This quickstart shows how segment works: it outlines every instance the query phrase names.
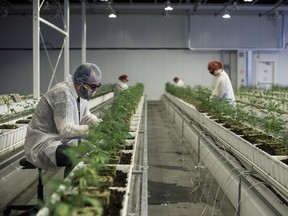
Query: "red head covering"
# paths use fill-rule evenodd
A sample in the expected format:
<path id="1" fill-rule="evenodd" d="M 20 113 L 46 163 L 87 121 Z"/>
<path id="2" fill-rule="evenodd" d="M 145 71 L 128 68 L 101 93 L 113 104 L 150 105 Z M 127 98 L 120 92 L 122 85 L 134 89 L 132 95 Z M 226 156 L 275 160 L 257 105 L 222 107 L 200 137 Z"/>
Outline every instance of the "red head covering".
<path id="1" fill-rule="evenodd" d="M 209 71 L 213 71 L 218 70 L 223 68 L 222 63 L 219 61 L 210 61 L 207 66 L 207 68 Z"/>
<path id="2" fill-rule="evenodd" d="M 127 75 L 126 74 L 119 76 L 119 78 L 118 79 L 122 81 L 127 80 L 128 81 L 129 80 Z"/>
<path id="3" fill-rule="evenodd" d="M 179 80 L 179 78 L 178 77 L 174 77 L 173 80 L 174 82 L 178 82 Z"/>

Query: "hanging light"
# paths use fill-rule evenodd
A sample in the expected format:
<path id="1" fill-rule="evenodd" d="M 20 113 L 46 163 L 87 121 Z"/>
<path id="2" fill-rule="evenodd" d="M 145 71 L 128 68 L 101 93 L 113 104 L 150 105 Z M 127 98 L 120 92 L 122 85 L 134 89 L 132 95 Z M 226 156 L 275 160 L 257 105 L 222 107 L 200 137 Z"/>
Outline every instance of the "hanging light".
<path id="1" fill-rule="evenodd" d="M 226 9 L 222 17 L 225 19 L 229 19 L 231 17 L 227 10 Z"/>
<path id="2" fill-rule="evenodd" d="M 114 5 L 113 7 L 113 2 L 109 0 L 105 2 L 107 2 L 107 9 L 110 11 L 109 18 L 116 18 L 117 16 L 115 12 Z"/>
<path id="3" fill-rule="evenodd" d="M 114 10 L 113 9 L 109 15 L 109 18 L 116 18 L 117 16 Z"/>
<path id="4" fill-rule="evenodd" d="M 171 1 L 167 1 L 167 4 L 165 8 L 166 11 L 172 11 L 173 9 L 173 7 L 171 7 L 170 2 Z"/>

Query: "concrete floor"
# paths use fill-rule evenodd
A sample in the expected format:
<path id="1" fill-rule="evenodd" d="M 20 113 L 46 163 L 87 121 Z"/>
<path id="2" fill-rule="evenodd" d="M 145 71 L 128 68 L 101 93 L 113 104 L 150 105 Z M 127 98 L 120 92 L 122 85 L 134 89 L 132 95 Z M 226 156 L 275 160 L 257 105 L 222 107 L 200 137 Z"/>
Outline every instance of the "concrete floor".
<path id="1" fill-rule="evenodd" d="M 148 191 L 149 195 L 148 200 L 148 210 L 149 216 L 188 216 L 235 215 L 235 210 L 223 194 L 221 190 L 217 193 L 218 186 L 206 169 L 199 170 L 195 168 L 197 156 L 195 155 L 190 156 L 185 150 L 183 142 L 180 141 L 178 133 L 171 120 L 165 111 L 165 108 L 160 101 L 148 101 L 147 120 L 148 152 Z"/>

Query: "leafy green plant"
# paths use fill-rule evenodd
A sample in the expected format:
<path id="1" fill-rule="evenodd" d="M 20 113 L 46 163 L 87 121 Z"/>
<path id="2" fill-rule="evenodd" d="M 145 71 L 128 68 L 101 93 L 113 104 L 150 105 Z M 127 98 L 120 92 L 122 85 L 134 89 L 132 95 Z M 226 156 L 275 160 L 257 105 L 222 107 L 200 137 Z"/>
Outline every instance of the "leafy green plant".
<path id="1" fill-rule="evenodd" d="M 247 116 L 246 120 L 251 126 L 256 127 L 257 125 L 260 121 L 260 119 L 255 111 L 251 108 L 246 114 L 247 114 Z"/>
<path id="2" fill-rule="evenodd" d="M 265 132 L 274 136 L 275 137 L 279 137 L 279 136 L 281 132 L 285 127 L 284 128 L 284 123 L 287 123 L 281 118 L 281 114 L 278 113 L 279 104 L 273 101 L 269 101 L 265 116 L 263 119 L 263 127 Z"/>
<path id="3" fill-rule="evenodd" d="M 231 119 L 237 122 L 243 122 L 245 121 L 247 117 L 247 112 L 244 110 L 244 106 L 238 103 L 237 103 L 234 108 L 229 102 L 226 106 L 225 113 L 229 116 L 230 116 Z"/>
<path id="4" fill-rule="evenodd" d="M 90 213 L 86 212 L 85 215 L 93 215 L 98 216 L 103 215 L 103 209 L 101 203 L 96 199 L 83 194 L 71 189 L 67 182 L 61 184 L 58 189 L 46 202 L 44 207 L 40 210 L 39 215 L 41 215 L 41 210 L 44 215 L 64 216 L 71 215 L 83 215 L 83 211 L 89 211 Z"/>

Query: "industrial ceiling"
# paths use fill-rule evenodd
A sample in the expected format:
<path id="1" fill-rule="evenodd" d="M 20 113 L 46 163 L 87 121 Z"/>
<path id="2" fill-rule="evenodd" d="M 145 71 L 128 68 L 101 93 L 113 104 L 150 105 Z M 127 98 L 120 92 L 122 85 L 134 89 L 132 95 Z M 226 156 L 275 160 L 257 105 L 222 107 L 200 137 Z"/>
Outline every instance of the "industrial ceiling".
<path id="1" fill-rule="evenodd" d="M 173 11 L 168 12 L 171 14 L 192 14 L 196 13 L 201 14 L 216 14 L 224 10 L 234 11 L 233 13 L 238 14 L 257 13 L 259 16 L 273 13 L 282 14 L 287 13 L 288 9 L 288 0 L 233 0 L 85 0 L 87 14 L 91 13 L 95 14 L 100 13 L 107 13 L 111 8 L 120 14 L 153 14 L 162 12 L 167 4 L 169 4 L 173 7 Z M 32 0 L 0 0 L 0 15 L 4 16 L 7 15 L 23 15 L 32 14 Z M 56 13 L 56 11 L 64 5 L 64 0 L 40 0 L 40 5 L 42 2 L 41 13 L 51 14 Z M 69 2 L 71 14 L 81 14 L 82 0 L 70 0 Z"/>

